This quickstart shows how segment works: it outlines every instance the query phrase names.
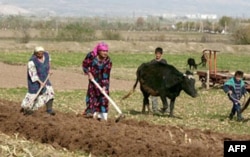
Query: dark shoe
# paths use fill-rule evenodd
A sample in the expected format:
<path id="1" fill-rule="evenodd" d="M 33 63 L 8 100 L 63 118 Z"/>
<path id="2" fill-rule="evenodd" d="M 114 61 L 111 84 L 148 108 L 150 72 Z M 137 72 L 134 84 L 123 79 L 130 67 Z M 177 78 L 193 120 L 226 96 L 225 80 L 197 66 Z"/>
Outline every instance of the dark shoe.
<path id="1" fill-rule="evenodd" d="M 237 120 L 239 122 L 244 121 L 244 119 L 241 115 L 241 117 L 238 117 Z"/>
<path id="2" fill-rule="evenodd" d="M 230 112 L 229 119 L 232 120 L 234 115 L 231 113 Z"/>
<path id="3" fill-rule="evenodd" d="M 29 115 L 33 114 L 34 111 L 29 109 L 25 109 L 23 108 L 19 111 L 22 113 L 24 114 L 22 115 Z"/>
<path id="4" fill-rule="evenodd" d="M 24 108 L 21 108 L 20 111 L 21 113 L 24 112 Z"/>
<path id="5" fill-rule="evenodd" d="M 52 109 L 53 103 L 53 99 L 51 99 L 46 103 L 47 113 L 54 116 L 55 114 L 55 113 Z"/>
<path id="6" fill-rule="evenodd" d="M 237 121 L 243 121 L 244 119 L 242 115 L 240 110 L 238 110 L 237 113 Z"/>
<path id="7" fill-rule="evenodd" d="M 47 111 L 47 113 L 53 116 L 56 114 L 53 110 L 49 110 L 51 111 Z"/>

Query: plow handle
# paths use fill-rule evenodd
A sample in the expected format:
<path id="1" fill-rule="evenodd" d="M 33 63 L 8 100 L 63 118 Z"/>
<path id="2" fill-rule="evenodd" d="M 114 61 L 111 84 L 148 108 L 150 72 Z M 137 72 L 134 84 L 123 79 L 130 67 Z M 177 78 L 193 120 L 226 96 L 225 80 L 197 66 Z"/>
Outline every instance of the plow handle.
<path id="1" fill-rule="evenodd" d="M 31 106 L 37 98 L 41 91 L 44 87 L 46 84 L 46 83 L 48 80 L 51 74 L 52 76 L 52 73 L 51 73 L 49 74 L 48 75 L 44 82 L 43 81 L 44 85 L 42 86 L 41 86 L 34 97 L 27 106 Z M 33 107 L 32 105 L 31 110 Z"/>
<path id="2" fill-rule="evenodd" d="M 241 110 L 241 113 L 247 108 L 250 102 L 250 96 L 247 101 L 244 105 Z"/>
<path id="3" fill-rule="evenodd" d="M 92 81 L 95 85 L 101 92 L 109 101 L 114 107 L 120 115 L 121 114 L 122 114 L 121 110 L 119 108 L 116 104 L 108 95 L 101 87 L 94 79 L 91 79 L 91 83 Z"/>

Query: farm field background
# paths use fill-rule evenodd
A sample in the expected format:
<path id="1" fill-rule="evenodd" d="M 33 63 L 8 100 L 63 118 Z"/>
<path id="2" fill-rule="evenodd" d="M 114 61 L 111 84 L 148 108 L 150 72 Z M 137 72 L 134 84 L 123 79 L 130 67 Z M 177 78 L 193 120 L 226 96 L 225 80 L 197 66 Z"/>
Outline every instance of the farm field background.
<path id="1" fill-rule="evenodd" d="M 111 91 L 110 95 L 119 106 L 126 116 L 125 120 L 118 124 L 110 122 L 114 120 L 117 113 L 111 105 L 110 110 L 110 121 L 105 124 L 100 124 L 104 129 L 108 124 L 114 128 L 118 126 L 122 128 L 127 127 L 134 128 L 139 122 L 140 129 L 154 127 L 158 128 L 161 132 L 158 135 L 164 135 L 164 126 L 166 136 L 174 136 L 178 142 L 174 144 L 180 143 L 188 147 L 195 144 L 187 141 L 194 139 L 201 143 L 207 143 L 209 148 L 212 148 L 212 141 L 204 142 L 210 138 L 219 143 L 215 150 L 219 150 L 219 155 L 221 155 L 223 148 L 223 139 L 227 137 L 234 139 L 250 140 L 249 121 L 243 122 L 229 121 L 227 117 L 231 108 L 231 103 L 218 85 L 208 90 L 200 88 L 201 84 L 196 76 L 196 85 L 199 95 L 197 98 L 192 98 L 183 92 L 177 99 L 174 111 L 176 118 L 170 118 L 166 115 L 144 115 L 140 113 L 142 106 L 142 97 L 138 86 L 136 92 L 127 99 L 121 102 L 121 97 L 127 93 L 132 87 L 135 80 L 135 72 L 137 67 L 143 62 L 151 60 L 154 56 L 153 50 L 160 45 L 164 50 L 164 58 L 178 69 L 183 72 L 188 69 L 186 62 L 189 57 L 195 58 L 196 62 L 200 62 L 202 50 L 206 48 L 220 50 L 217 56 L 217 68 L 221 70 L 228 70 L 232 72 L 238 70 L 242 70 L 246 73 L 250 73 L 249 65 L 250 49 L 249 45 L 233 45 L 225 43 L 219 43 L 179 42 L 139 41 L 106 41 L 110 46 L 110 56 L 113 62 L 113 67 L 111 77 Z M 88 81 L 86 77 L 82 74 L 81 63 L 87 52 L 91 50 L 98 41 L 81 43 L 73 42 L 54 42 L 32 41 L 27 44 L 16 43 L 14 40 L 1 40 L 0 51 L 1 72 L 0 93 L 1 105 L 8 104 L 14 105 L 16 109 L 25 95 L 26 91 L 26 63 L 32 52 L 35 45 L 42 45 L 50 52 L 52 59 L 52 68 L 54 72 L 51 79 L 55 86 L 56 96 L 54 108 L 59 112 L 59 116 L 64 113 L 69 113 L 75 115 L 82 113 L 85 106 L 84 100 Z M 23 155 L 31 154 L 39 156 L 88 156 L 91 151 L 87 148 L 81 149 L 74 149 L 66 144 L 66 150 L 61 146 L 55 146 L 49 141 L 42 145 L 39 139 L 30 137 L 31 140 L 27 141 L 27 134 L 15 132 L 5 132 L 1 134 L 0 138 L 1 144 L 1 149 L 0 154 L 6 155 L 11 154 Z M 202 135 L 199 138 L 195 137 L 190 129 L 194 129 Z M 243 114 L 244 118 L 250 119 L 250 112 L 248 108 Z M 67 85 L 63 80 L 71 81 L 75 83 Z M 197 67 L 200 70 L 206 70 L 206 68 Z M 97 121 L 91 123 L 98 126 Z M 175 127 L 176 131 L 172 131 L 172 127 Z M 183 39 L 183 35 L 177 36 Z M 0 113 L 2 117 L 6 113 Z M 143 131 L 137 133 L 143 135 Z M 177 140 L 179 134 L 182 136 Z M 15 81 L 8 84 L 11 80 Z M 42 153 L 41 149 L 46 150 Z M 144 122 L 149 124 L 143 125 Z M 0 121 L 4 121 L 1 117 Z"/>

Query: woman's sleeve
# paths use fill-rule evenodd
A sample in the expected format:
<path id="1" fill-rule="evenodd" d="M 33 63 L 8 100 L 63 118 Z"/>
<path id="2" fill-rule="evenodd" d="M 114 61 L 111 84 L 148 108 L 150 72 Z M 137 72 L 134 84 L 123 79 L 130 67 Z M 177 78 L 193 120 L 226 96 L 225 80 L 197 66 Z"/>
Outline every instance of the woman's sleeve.
<path id="1" fill-rule="evenodd" d="M 91 65 L 93 58 L 91 54 L 92 53 L 88 53 L 85 58 L 82 62 L 82 69 L 85 74 L 88 74 L 89 70 L 89 68 Z"/>
<path id="2" fill-rule="evenodd" d="M 30 77 L 32 82 L 38 81 L 39 79 L 38 74 L 37 76 L 37 71 L 35 65 L 33 61 L 29 61 L 28 64 L 28 73 Z"/>
<path id="3" fill-rule="evenodd" d="M 110 63 L 109 61 L 107 65 L 106 63 L 102 76 L 103 74 L 103 78 L 101 82 L 101 86 L 107 88 L 105 89 L 109 90 L 110 82 L 110 75 L 112 66 L 112 62 L 110 60 Z"/>

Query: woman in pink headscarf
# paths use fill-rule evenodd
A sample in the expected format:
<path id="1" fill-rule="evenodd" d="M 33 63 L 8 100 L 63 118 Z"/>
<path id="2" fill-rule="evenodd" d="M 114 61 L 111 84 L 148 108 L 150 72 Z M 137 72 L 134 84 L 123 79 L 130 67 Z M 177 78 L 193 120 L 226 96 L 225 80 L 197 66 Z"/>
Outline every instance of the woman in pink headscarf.
<path id="1" fill-rule="evenodd" d="M 102 42 L 97 44 L 93 51 L 89 52 L 86 56 L 82 63 L 82 67 L 85 74 L 88 75 L 89 80 L 88 91 L 87 89 L 86 100 L 86 104 L 87 108 L 85 109 L 84 114 L 88 117 L 96 117 L 102 119 L 107 120 L 108 114 L 108 100 L 100 91 L 90 80 L 93 79 L 100 85 L 107 94 L 109 94 L 110 76 L 111 69 L 112 67 L 112 63 L 110 58 L 108 55 L 108 46 L 106 43 Z"/>

